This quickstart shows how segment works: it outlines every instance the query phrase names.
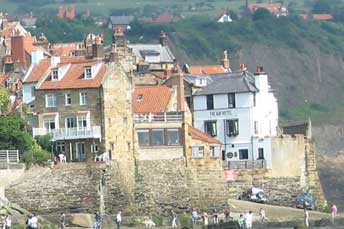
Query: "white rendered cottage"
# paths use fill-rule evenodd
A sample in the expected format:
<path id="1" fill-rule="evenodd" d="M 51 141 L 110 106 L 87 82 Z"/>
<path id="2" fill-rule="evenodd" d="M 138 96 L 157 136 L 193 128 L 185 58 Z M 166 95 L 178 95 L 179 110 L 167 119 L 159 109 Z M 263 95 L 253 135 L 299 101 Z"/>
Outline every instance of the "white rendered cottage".
<path id="1" fill-rule="evenodd" d="M 243 71 L 209 76 L 205 85 L 197 90 L 193 93 L 193 115 L 195 127 L 216 138 L 223 143 L 222 147 L 223 159 L 228 162 L 239 161 L 244 161 L 261 163 L 265 167 L 271 167 L 271 137 L 277 135 L 278 121 L 278 104 L 269 85 L 267 73 L 263 72 L 262 67 L 258 67 L 255 74 Z"/>

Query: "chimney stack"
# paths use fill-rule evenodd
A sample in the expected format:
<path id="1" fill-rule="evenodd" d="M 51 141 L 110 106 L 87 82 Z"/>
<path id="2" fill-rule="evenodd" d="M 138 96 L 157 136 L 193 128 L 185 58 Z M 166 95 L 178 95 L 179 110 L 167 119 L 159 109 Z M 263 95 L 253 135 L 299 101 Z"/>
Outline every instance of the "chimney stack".
<path id="1" fill-rule="evenodd" d="M 25 52 L 24 47 L 24 36 L 19 34 L 19 31 L 16 31 L 16 35 L 11 37 L 11 46 L 12 48 L 11 53 L 12 61 L 14 62 L 18 62 L 23 66 L 25 66 L 26 62 Z"/>
<path id="2" fill-rule="evenodd" d="M 246 64 L 240 64 L 240 71 L 245 72 L 247 69 L 248 68 L 244 65 Z"/>
<path id="3" fill-rule="evenodd" d="M 230 66 L 230 64 L 227 53 L 227 51 L 226 49 L 223 53 L 223 59 L 221 60 L 221 64 L 224 68 L 229 70 Z"/>
<path id="4" fill-rule="evenodd" d="M 254 73 L 255 75 L 266 74 L 264 71 L 264 70 L 263 66 L 257 66 L 256 68 L 256 72 Z"/>
<path id="5" fill-rule="evenodd" d="M 177 76 L 177 87 L 178 85 L 177 92 L 177 108 L 179 112 L 181 112 L 185 111 L 185 102 L 184 85 L 184 76 L 182 72 L 179 72 Z"/>
<path id="6" fill-rule="evenodd" d="M 113 44 L 116 44 L 117 47 L 125 47 L 127 45 L 127 41 L 126 40 L 123 32 L 121 27 L 117 27 L 113 36 Z"/>
<path id="7" fill-rule="evenodd" d="M 97 58 L 100 59 L 104 58 L 104 53 L 103 40 L 103 36 L 104 35 L 100 34 L 99 35 L 95 37 L 94 43 L 92 45 L 92 50 L 93 58 Z"/>
<path id="8" fill-rule="evenodd" d="M 168 38 L 166 32 L 162 31 L 160 33 L 160 44 L 163 46 L 168 46 Z"/>

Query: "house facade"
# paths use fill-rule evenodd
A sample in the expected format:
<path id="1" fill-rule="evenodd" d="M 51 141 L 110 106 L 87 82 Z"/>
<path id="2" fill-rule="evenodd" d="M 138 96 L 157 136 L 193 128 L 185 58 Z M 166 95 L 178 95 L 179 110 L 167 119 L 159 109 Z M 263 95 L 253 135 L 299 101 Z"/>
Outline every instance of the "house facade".
<path id="1" fill-rule="evenodd" d="M 268 83 L 268 76 L 260 67 L 254 75 L 246 71 L 210 76 L 203 87 L 194 92 L 192 97 L 193 103 L 193 118 L 195 127 L 214 137 L 222 142 L 222 156 L 224 161 L 255 160 L 265 160 L 266 166 L 271 166 L 271 137 L 277 135 L 278 119 L 278 104 Z"/>

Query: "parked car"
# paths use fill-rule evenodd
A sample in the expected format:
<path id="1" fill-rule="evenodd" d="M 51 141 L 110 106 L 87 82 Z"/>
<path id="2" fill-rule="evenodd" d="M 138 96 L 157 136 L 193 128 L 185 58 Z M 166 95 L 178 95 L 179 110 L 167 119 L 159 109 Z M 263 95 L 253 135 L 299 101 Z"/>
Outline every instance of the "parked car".
<path id="1" fill-rule="evenodd" d="M 296 207 L 299 208 L 305 208 L 309 210 L 314 210 L 316 209 L 315 202 L 315 198 L 312 194 L 308 193 L 302 193 L 298 195 L 296 201 Z"/>
<path id="2" fill-rule="evenodd" d="M 251 188 L 245 192 L 244 192 L 239 196 L 239 200 L 246 200 L 259 203 L 266 203 L 268 201 L 263 189 L 252 187 L 254 188 Z"/>

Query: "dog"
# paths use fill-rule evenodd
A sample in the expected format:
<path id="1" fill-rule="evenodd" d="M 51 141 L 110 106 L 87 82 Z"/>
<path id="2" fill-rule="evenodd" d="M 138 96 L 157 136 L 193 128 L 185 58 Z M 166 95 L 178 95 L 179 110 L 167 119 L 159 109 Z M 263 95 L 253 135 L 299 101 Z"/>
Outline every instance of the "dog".
<path id="1" fill-rule="evenodd" d="M 148 219 L 143 222 L 145 225 L 145 227 L 152 228 L 150 227 L 155 227 L 156 225 L 152 220 Z"/>

